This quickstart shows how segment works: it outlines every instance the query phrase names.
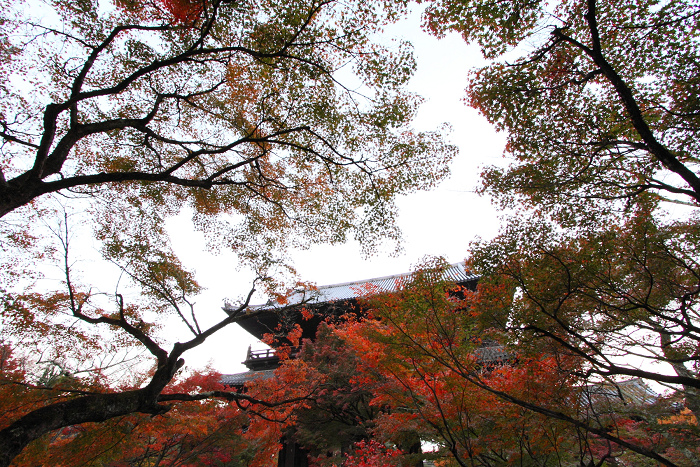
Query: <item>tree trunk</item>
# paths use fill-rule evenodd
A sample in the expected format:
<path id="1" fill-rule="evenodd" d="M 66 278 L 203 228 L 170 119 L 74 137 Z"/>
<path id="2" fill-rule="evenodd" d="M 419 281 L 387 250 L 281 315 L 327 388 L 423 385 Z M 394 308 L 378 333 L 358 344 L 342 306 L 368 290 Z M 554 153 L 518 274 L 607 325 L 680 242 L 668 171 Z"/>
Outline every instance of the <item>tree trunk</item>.
<path id="1" fill-rule="evenodd" d="M 0 432 L 0 467 L 8 467 L 13 459 L 31 442 L 49 432 L 69 426 L 92 422 L 103 422 L 112 418 L 133 413 L 163 414 L 171 408 L 167 405 L 158 404 L 158 397 L 163 389 L 172 379 L 177 370 L 182 367 L 184 361 L 175 357 L 182 352 L 173 352 L 157 370 L 148 385 L 140 389 L 116 393 L 96 394 L 88 395 L 42 407 L 27 414 Z"/>
<path id="2" fill-rule="evenodd" d="M 157 404 L 156 397 L 148 387 L 139 390 L 113 394 L 101 394 L 85 396 L 40 408 L 26 415 L 8 427 L 0 431 L 0 467 L 7 467 L 16 456 L 32 441 L 56 429 L 88 422 L 102 422 L 115 417 L 136 412 L 157 414 L 166 412 L 170 407 Z"/>
<path id="3" fill-rule="evenodd" d="M 674 370 L 678 376 L 683 377 L 697 379 L 697 375 L 692 372 L 682 363 L 678 362 L 674 362 L 675 356 L 669 354 L 669 350 L 671 342 L 671 338 L 668 333 L 660 332 L 662 348 L 664 355 L 669 361 Z M 685 397 L 685 406 L 692 412 L 696 419 L 700 420 L 700 390 L 694 387 L 683 385 L 683 393 Z"/>

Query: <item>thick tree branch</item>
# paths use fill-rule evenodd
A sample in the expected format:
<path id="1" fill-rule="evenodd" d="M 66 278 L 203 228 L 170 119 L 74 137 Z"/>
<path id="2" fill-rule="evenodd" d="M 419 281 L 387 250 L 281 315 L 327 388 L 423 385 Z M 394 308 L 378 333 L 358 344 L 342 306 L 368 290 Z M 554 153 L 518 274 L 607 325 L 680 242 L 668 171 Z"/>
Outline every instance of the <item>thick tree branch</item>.
<path id="1" fill-rule="evenodd" d="M 611 434 L 607 429 L 599 428 L 590 425 L 559 411 L 540 406 L 518 398 L 512 395 L 494 388 L 484 383 L 477 378 L 466 374 L 461 374 L 463 378 L 478 387 L 508 402 L 512 403 L 536 413 L 539 413 L 553 419 L 561 420 L 595 435 L 638 453 L 644 456 L 655 460 L 669 467 L 677 467 L 676 464 L 655 452 L 644 448 L 636 444 L 631 443 Z"/>
<path id="2" fill-rule="evenodd" d="M 588 9 L 585 15 L 588 25 L 592 43 L 592 47 L 587 47 L 580 42 L 565 34 L 563 29 L 555 28 L 553 34 L 557 39 L 570 44 L 581 50 L 596 64 L 615 90 L 627 112 L 633 126 L 646 145 L 650 153 L 667 168 L 681 177 L 692 189 L 694 198 L 700 203 L 700 178 L 663 145 L 658 140 L 645 120 L 644 115 L 637 102 L 632 91 L 615 69 L 604 57 L 599 36 L 596 14 L 596 0 L 588 0 Z"/>

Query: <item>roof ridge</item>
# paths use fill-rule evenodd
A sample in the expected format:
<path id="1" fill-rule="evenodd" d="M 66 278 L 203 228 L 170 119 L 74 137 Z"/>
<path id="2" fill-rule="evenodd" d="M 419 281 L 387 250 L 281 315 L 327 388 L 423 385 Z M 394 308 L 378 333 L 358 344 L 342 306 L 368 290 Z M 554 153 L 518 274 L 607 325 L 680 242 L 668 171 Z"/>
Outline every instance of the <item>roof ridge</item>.
<path id="1" fill-rule="evenodd" d="M 414 271 L 412 272 L 408 272 L 397 274 L 385 276 L 371 278 L 354 281 L 345 282 L 341 283 L 329 284 L 322 285 L 317 287 L 317 289 L 321 289 L 335 287 L 347 286 L 364 284 L 369 282 L 373 282 L 387 280 L 396 278 L 400 278 L 412 276 L 416 272 Z M 451 269 L 459 266 L 463 266 L 464 262 L 450 263 L 447 269 Z M 466 268 L 463 268 L 466 275 L 467 273 Z"/>
<path id="2" fill-rule="evenodd" d="M 363 287 L 374 285 L 379 291 L 388 292 L 399 289 L 401 285 L 395 282 L 400 279 L 409 278 L 414 275 L 416 271 L 404 273 L 333 284 L 329 284 L 318 286 L 312 289 L 295 289 L 284 304 L 269 300 L 265 304 L 251 305 L 250 309 L 263 309 L 267 307 L 274 308 L 305 303 L 325 303 L 339 300 L 356 299 L 363 295 L 362 291 Z M 443 278 L 457 282 L 475 280 L 478 276 L 467 271 L 465 262 L 451 263 L 445 268 Z M 224 305 L 224 310 L 227 310 L 228 303 Z"/>

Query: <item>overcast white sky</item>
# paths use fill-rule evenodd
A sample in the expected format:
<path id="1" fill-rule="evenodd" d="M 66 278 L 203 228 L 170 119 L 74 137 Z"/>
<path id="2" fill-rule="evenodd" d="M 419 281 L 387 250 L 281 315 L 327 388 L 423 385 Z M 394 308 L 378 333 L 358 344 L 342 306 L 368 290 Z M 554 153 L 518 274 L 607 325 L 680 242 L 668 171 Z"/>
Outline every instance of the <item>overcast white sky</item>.
<path id="1" fill-rule="evenodd" d="M 357 245 L 352 243 L 338 246 L 318 246 L 306 251 L 294 252 L 293 257 L 301 278 L 321 285 L 352 281 L 407 272 L 425 255 L 440 255 L 454 263 L 465 258 L 468 243 L 477 237 L 490 238 L 498 231 L 498 213 L 488 200 L 474 194 L 482 166 L 503 163 L 504 136 L 497 133 L 476 111 L 465 106 L 462 101 L 468 70 L 484 63 L 477 47 L 468 47 L 457 34 L 438 41 L 420 30 L 420 16 L 415 14 L 389 31 L 389 35 L 410 40 L 414 45 L 418 68 L 409 88 L 426 98 L 414 126 L 420 130 L 432 130 L 445 121 L 453 126 L 451 142 L 459 147 L 460 153 L 451 165 L 452 176 L 435 190 L 406 196 L 399 201 L 400 212 L 399 223 L 404 235 L 404 253 L 396 258 L 381 253 L 369 258 L 363 258 Z M 185 265 L 196 270 L 198 281 L 208 289 L 198 298 L 197 309 L 211 321 L 223 317 L 221 307 L 225 298 L 233 299 L 246 294 L 250 286 L 251 275 L 236 270 L 235 256 L 228 254 L 215 256 L 205 251 L 203 238 L 193 233 L 188 218 L 182 216 L 171 223 L 176 250 Z M 224 373 L 246 371 L 242 364 L 247 346 L 256 343 L 255 339 L 234 325 L 185 357 L 189 368 L 198 368 L 210 361 L 215 369 Z"/>

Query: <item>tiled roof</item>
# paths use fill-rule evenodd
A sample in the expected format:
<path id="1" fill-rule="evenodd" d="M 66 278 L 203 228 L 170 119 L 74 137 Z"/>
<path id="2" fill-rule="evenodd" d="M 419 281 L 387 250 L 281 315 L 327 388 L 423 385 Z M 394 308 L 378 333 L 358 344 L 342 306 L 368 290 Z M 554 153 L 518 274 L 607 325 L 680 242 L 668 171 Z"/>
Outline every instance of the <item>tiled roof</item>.
<path id="1" fill-rule="evenodd" d="M 261 379 L 266 380 L 272 378 L 274 375 L 274 369 L 269 370 L 248 371 L 242 373 L 230 374 L 225 374 L 221 376 L 221 383 L 225 385 L 238 387 L 243 386 L 246 382 L 255 380 L 256 379 Z"/>
<path id="2" fill-rule="evenodd" d="M 304 303 L 323 303 L 357 298 L 368 293 L 392 292 L 397 290 L 403 282 L 413 274 L 411 273 L 400 274 L 344 283 L 321 286 L 314 290 L 299 290 L 290 296 L 287 304 L 281 305 L 271 302 L 265 304 L 252 306 L 251 308 L 273 308 Z M 443 279 L 457 283 L 475 281 L 479 277 L 466 271 L 463 263 L 455 263 L 445 270 Z"/>
<path id="3" fill-rule="evenodd" d="M 584 388 L 584 396 L 587 402 L 599 405 L 604 402 L 610 404 L 618 403 L 638 405 L 644 405 L 653 403 L 659 396 L 648 386 L 644 382 L 641 378 L 632 378 L 632 379 L 613 383 L 605 382 L 589 385 Z"/>
<path id="4" fill-rule="evenodd" d="M 474 353 L 477 358 L 477 361 L 483 364 L 488 365 L 504 364 L 505 363 L 512 359 L 512 357 L 503 346 L 497 345 L 484 345 L 474 350 Z"/>

